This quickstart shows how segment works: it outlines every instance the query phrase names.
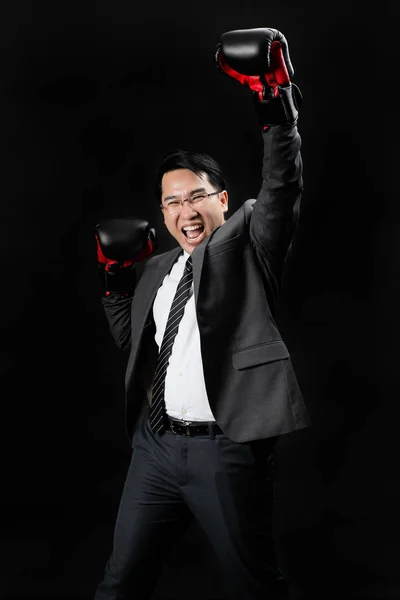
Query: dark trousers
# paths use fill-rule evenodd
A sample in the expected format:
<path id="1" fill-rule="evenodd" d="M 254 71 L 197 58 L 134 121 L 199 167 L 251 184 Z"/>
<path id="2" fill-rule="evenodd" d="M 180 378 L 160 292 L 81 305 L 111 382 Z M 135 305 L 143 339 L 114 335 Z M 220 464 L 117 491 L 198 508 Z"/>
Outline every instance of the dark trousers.
<path id="1" fill-rule="evenodd" d="M 197 519 L 207 535 L 218 557 L 226 582 L 227 596 L 233 600 L 274 600 L 282 597 L 280 590 L 281 582 L 277 582 L 272 521 L 273 491 L 270 470 L 271 457 L 276 438 L 272 438 L 241 444 L 229 440 L 225 435 L 185 437 L 168 432 L 154 435 L 147 421 L 135 436 L 131 463 L 129 467 L 116 521 L 113 550 L 105 569 L 104 578 L 96 591 L 95 600 L 149 600 L 156 587 L 163 563 L 172 546 L 181 537 L 193 518 Z"/>

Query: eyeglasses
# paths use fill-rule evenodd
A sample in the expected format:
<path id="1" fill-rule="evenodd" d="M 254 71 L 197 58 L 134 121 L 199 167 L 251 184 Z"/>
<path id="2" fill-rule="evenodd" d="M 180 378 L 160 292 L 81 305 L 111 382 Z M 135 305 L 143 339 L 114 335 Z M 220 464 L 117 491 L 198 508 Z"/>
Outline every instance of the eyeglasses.
<path id="1" fill-rule="evenodd" d="M 171 200 L 164 203 L 160 205 L 161 209 L 165 211 L 168 215 L 173 215 L 179 213 L 183 206 L 184 202 L 188 202 L 190 206 L 198 205 L 207 198 L 214 195 L 222 193 L 218 191 L 208 193 L 196 193 L 193 197 L 180 200 Z"/>

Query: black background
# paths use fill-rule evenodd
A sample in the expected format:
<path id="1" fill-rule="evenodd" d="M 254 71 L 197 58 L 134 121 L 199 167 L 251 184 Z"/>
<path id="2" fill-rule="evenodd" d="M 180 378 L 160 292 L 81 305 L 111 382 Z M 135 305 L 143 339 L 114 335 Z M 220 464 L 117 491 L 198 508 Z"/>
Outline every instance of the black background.
<path id="1" fill-rule="evenodd" d="M 113 525 L 129 457 L 123 418 L 124 361 L 112 343 L 100 302 L 93 227 L 103 215 L 144 217 L 156 226 L 163 251 L 176 245 L 165 230 L 152 193 L 153 176 L 161 155 L 175 146 L 208 152 L 218 160 L 228 177 L 231 215 L 245 199 L 256 196 L 260 185 L 261 139 L 249 91 L 214 69 L 214 49 L 223 31 L 262 26 L 277 28 L 287 36 L 297 84 L 305 96 L 298 127 L 302 135 L 305 189 L 301 225 L 278 313 L 279 325 L 290 349 L 314 427 L 281 438 L 278 455 L 277 514 L 281 560 L 289 574 L 293 597 L 399 599 L 398 458 L 399 384 L 399 303 L 398 56 L 395 3 L 317 3 L 246 1 L 188 3 L 7 1 L 1 3 L 1 219 L 1 427 L 2 449 L 0 598 L 92 598 L 111 548 Z M 156 598 L 222 597 L 223 589 L 212 549 L 195 526 L 168 560 Z"/>

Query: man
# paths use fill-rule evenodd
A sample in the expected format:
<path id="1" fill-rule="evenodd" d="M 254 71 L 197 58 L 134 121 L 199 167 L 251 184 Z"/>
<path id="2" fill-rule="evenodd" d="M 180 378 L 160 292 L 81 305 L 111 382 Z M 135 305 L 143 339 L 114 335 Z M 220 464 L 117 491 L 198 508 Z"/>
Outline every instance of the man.
<path id="1" fill-rule="evenodd" d="M 136 285 L 134 264 L 148 257 L 154 251 L 155 233 L 146 221 L 116 219 L 97 225 L 98 256 L 104 277 L 105 292 L 103 303 L 112 334 L 118 346 L 130 350 L 126 373 L 126 424 L 133 451 L 117 518 L 113 550 L 95 600 L 150 599 L 166 555 L 194 517 L 199 521 L 214 547 L 226 578 L 227 593 L 232 600 L 278 599 L 282 597 L 274 558 L 266 484 L 271 454 L 278 436 L 309 425 L 309 420 L 286 345 L 282 339 L 273 317 L 282 269 L 294 231 L 302 189 L 302 166 L 297 119 L 301 95 L 290 79 L 293 74 L 286 38 L 274 28 L 227 31 L 217 46 L 216 61 L 218 68 L 252 90 L 264 140 L 263 183 L 257 200 L 248 200 L 227 221 L 228 193 L 218 164 L 210 156 L 180 151 L 170 153 L 161 164 L 156 188 L 166 227 L 179 245 L 171 251 L 148 258 Z"/>

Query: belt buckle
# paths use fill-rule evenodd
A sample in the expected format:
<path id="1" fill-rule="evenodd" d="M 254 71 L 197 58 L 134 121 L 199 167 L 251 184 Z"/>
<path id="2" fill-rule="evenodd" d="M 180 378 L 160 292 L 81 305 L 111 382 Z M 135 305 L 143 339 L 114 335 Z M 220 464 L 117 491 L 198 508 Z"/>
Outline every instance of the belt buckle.
<path id="1" fill-rule="evenodd" d="M 175 426 L 175 422 L 170 419 L 169 421 L 171 432 L 175 435 L 177 435 L 177 433 L 174 428 Z"/>
<path id="2" fill-rule="evenodd" d="M 183 422 L 179 422 L 180 427 L 181 425 L 185 427 L 185 431 L 184 435 L 189 436 L 191 436 L 190 429 L 190 423 L 192 422 L 185 421 L 181 421 Z M 178 435 L 178 431 L 177 433 L 174 428 L 176 423 L 178 422 L 171 420 L 170 421 L 170 425 L 171 431 L 174 435 Z"/>

